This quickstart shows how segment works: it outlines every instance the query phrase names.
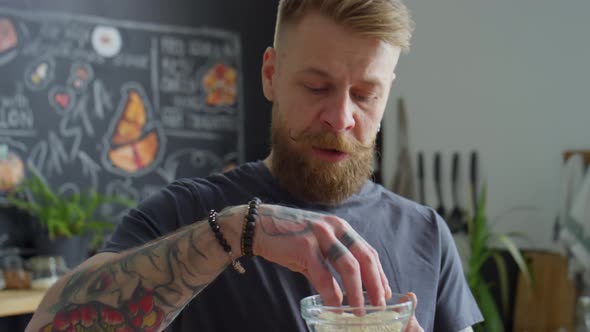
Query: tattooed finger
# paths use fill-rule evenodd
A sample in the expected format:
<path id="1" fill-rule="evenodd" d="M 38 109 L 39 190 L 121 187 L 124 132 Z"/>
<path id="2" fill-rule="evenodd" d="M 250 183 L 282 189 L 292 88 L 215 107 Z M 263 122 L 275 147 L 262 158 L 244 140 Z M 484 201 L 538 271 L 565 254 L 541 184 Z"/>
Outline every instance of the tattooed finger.
<path id="1" fill-rule="evenodd" d="M 352 232 L 347 231 L 343 233 L 340 239 L 341 243 L 347 248 L 350 249 L 354 244 L 358 242 L 358 236 L 356 233 L 352 233 Z"/>
<path id="2" fill-rule="evenodd" d="M 347 248 L 341 243 L 339 242 L 335 242 L 334 244 L 329 247 L 326 256 L 332 263 L 336 263 L 340 258 L 348 252 Z"/>

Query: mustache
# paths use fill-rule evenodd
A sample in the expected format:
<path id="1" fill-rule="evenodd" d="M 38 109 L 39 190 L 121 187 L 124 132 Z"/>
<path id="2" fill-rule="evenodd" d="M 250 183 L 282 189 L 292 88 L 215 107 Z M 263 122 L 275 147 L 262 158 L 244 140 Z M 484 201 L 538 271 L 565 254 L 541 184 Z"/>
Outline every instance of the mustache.
<path id="1" fill-rule="evenodd" d="M 295 135 L 289 130 L 289 138 L 295 142 L 311 145 L 322 149 L 337 150 L 346 153 L 356 153 L 369 151 L 375 147 L 375 140 L 368 144 L 363 144 L 356 139 L 345 136 L 345 135 L 332 132 L 318 132 L 320 133 L 303 132 L 299 135 Z"/>

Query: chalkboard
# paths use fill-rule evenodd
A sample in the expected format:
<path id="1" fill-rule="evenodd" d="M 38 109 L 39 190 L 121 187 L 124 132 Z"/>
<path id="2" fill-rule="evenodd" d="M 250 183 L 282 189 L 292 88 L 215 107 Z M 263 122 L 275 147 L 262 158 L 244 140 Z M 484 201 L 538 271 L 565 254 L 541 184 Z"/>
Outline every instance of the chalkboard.
<path id="1" fill-rule="evenodd" d="M 60 192 L 79 192 L 92 187 L 108 194 L 121 193 L 140 201 L 177 177 L 202 176 L 222 170 L 229 164 L 244 161 L 244 104 L 242 60 L 240 37 L 234 32 L 216 28 L 193 28 L 91 16 L 39 11 L 32 12 L 0 7 L 0 129 L 0 201 L 24 175 L 24 164 L 32 165 Z"/>

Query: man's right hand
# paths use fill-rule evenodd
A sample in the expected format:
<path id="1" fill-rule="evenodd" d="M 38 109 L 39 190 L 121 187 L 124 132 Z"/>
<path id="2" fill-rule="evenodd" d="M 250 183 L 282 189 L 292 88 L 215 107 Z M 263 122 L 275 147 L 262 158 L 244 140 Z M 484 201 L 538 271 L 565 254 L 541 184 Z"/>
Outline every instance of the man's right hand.
<path id="1" fill-rule="evenodd" d="M 362 284 L 366 288 L 370 302 L 374 305 L 385 305 L 385 300 L 391 298 L 391 291 L 387 278 L 384 273 L 376 250 L 357 234 L 346 221 L 338 217 L 275 205 L 262 204 L 258 210 L 259 219 L 254 238 L 254 253 L 268 260 L 305 275 L 320 294 L 327 305 L 338 306 L 342 304 L 343 293 L 329 269 L 327 262 L 331 264 L 340 276 L 351 306 L 362 306 L 364 302 Z"/>

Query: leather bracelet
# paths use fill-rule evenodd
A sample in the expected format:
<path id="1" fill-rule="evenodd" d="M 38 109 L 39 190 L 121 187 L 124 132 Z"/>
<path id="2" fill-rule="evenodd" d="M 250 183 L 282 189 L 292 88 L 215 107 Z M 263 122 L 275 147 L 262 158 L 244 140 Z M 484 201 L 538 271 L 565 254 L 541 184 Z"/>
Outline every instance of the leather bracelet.
<path id="1" fill-rule="evenodd" d="M 249 201 L 247 211 L 243 228 L 241 246 L 243 256 L 251 257 L 255 256 L 253 250 L 253 238 L 255 230 L 258 213 L 257 209 L 261 203 L 261 199 L 255 197 Z"/>
<path id="2" fill-rule="evenodd" d="M 208 222 L 218 241 L 223 248 L 224 251 L 229 255 L 231 262 L 232 266 L 238 273 L 243 274 L 245 273 L 245 269 L 237 259 L 235 259 L 232 249 L 228 242 L 226 240 L 221 232 L 220 226 L 217 222 L 217 213 L 215 210 L 211 210 L 209 215 Z"/>

